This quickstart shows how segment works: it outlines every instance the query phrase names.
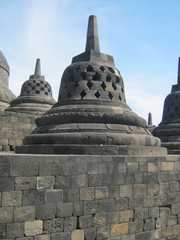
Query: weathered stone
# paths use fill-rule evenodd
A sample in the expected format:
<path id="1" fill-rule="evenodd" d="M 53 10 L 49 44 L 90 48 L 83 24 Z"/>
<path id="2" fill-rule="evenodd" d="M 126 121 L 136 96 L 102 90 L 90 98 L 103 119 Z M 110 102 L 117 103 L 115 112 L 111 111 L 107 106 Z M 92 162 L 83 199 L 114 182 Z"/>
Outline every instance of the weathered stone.
<path id="1" fill-rule="evenodd" d="M 95 198 L 95 194 L 94 187 L 88 187 L 86 188 L 80 188 L 80 200 L 94 200 Z"/>
<path id="2" fill-rule="evenodd" d="M 75 230 L 77 225 L 77 217 L 65 217 L 64 222 L 64 231 L 67 232 Z"/>
<path id="3" fill-rule="evenodd" d="M 53 189 L 49 190 L 46 190 L 45 199 L 47 203 L 54 203 L 63 202 L 63 190 L 61 189 Z"/>
<path id="4" fill-rule="evenodd" d="M 106 186 L 98 186 L 100 187 L 96 187 L 95 190 L 95 198 L 98 199 L 102 199 L 110 197 L 109 196 L 108 187 Z"/>
<path id="5" fill-rule="evenodd" d="M 102 213 L 103 214 L 95 214 L 93 218 L 93 226 L 105 226 L 107 222 L 106 214 Z"/>
<path id="6" fill-rule="evenodd" d="M 54 218 L 56 219 L 46 220 L 45 219 L 44 224 L 43 226 L 45 227 L 43 227 L 46 234 L 48 233 L 52 233 L 61 232 L 63 231 L 64 223 L 64 219 L 62 218 Z"/>
<path id="7" fill-rule="evenodd" d="M 22 223 L 10 223 L 12 224 L 7 224 L 7 238 L 11 239 L 12 238 L 23 237 L 24 235 L 24 224 Z"/>
<path id="8" fill-rule="evenodd" d="M 39 219 L 50 219 L 55 217 L 56 211 L 56 206 L 53 204 L 50 203 L 46 204 L 36 205 L 36 218 Z"/>
<path id="9" fill-rule="evenodd" d="M 36 177 L 16 177 L 15 180 L 15 188 L 17 191 L 20 190 L 29 190 L 36 189 L 36 181 L 37 181 Z"/>
<path id="10" fill-rule="evenodd" d="M 43 221 L 41 220 L 36 220 L 32 221 L 26 221 L 24 224 L 24 232 L 25 236 L 34 236 L 42 234 L 43 230 Z"/>
<path id="11" fill-rule="evenodd" d="M 20 191 L 11 191 L 9 192 L 3 192 L 2 195 L 2 206 L 17 206 L 21 205 L 22 201 L 22 192 Z"/>
<path id="12" fill-rule="evenodd" d="M 71 236 L 71 240 L 84 240 L 84 230 L 74 230 L 76 231 L 72 231 Z"/>
<path id="13" fill-rule="evenodd" d="M 21 221 L 35 220 L 35 206 L 18 206 L 20 207 L 15 207 L 14 212 L 14 221 L 20 222 Z"/>
<path id="14" fill-rule="evenodd" d="M 37 187 L 38 191 L 40 189 L 52 189 L 54 188 L 55 180 L 53 176 L 43 176 L 41 177 L 37 177 Z"/>
<path id="15" fill-rule="evenodd" d="M 60 217 L 65 217 L 72 216 L 73 214 L 73 204 L 72 202 L 69 202 L 65 203 L 58 203 L 57 206 L 57 216 Z"/>
<path id="16" fill-rule="evenodd" d="M 0 223 L 9 223 L 13 222 L 13 208 L 11 207 L 1 207 L 0 210 Z"/>
<path id="17" fill-rule="evenodd" d="M 85 229 L 85 239 L 88 240 L 96 240 L 96 228 L 89 228 Z"/>
<path id="18" fill-rule="evenodd" d="M 128 234 L 129 226 L 128 228 L 128 223 L 124 223 L 120 224 L 116 224 L 111 226 L 111 235 L 114 236 L 119 236 Z"/>

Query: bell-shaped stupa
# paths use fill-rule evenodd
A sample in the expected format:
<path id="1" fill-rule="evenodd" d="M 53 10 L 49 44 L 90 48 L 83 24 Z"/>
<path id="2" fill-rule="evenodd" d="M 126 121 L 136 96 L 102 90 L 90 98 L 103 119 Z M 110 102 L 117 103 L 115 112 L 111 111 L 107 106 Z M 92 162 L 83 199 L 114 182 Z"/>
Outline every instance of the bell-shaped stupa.
<path id="1" fill-rule="evenodd" d="M 9 88 L 9 79 L 10 71 L 8 63 L 5 57 L 1 51 L 0 52 L 0 109 L 4 110 L 5 109 L 9 106 L 10 102 L 15 98 L 15 96 L 11 91 Z"/>
<path id="2" fill-rule="evenodd" d="M 49 83 L 45 81 L 45 77 L 41 75 L 41 72 L 40 59 L 37 59 L 35 69 L 34 75 L 31 75 L 28 80 L 23 83 L 21 90 L 20 96 L 19 96 L 11 102 L 9 108 L 5 110 L 8 111 L 23 112 L 37 115 L 41 115 L 50 109 L 55 102 L 55 101 L 52 96 L 52 92 L 51 87 Z"/>
<path id="3" fill-rule="evenodd" d="M 180 59 L 179 57 L 178 71 L 178 75 L 177 84 L 172 86 L 172 88 L 171 92 L 166 98 L 164 102 L 164 106 L 162 120 L 160 124 L 154 129 L 153 134 L 153 135 L 158 137 L 160 138 L 162 142 L 162 146 L 166 147 L 168 149 L 168 153 L 171 154 L 180 154 Z"/>
<path id="4" fill-rule="evenodd" d="M 160 147 L 161 143 L 159 139 L 152 136 L 150 132 L 146 129 L 146 121 L 133 112 L 128 106 L 125 99 L 124 83 L 120 73 L 115 67 L 113 57 L 100 52 L 96 17 L 90 15 L 87 34 L 87 40 L 85 52 L 77 56 L 72 59 L 72 64 L 65 69 L 62 77 L 58 101 L 48 112 L 36 120 L 37 127 L 30 136 L 25 137 L 23 146 L 17 148 L 17 152 L 32 153 L 63 154 L 107 154 L 114 155 L 118 154 L 125 155 L 143 154 L 147 155 L 151 154 L 166 154 L 166 149 Z"/>

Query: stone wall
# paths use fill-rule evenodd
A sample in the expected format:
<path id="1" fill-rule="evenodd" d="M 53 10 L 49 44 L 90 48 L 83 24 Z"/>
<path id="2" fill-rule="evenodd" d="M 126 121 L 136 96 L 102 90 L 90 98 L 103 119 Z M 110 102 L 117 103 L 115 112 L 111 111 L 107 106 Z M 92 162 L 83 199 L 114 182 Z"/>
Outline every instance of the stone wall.
<path id="1" fill-rule="evenodd" d="M 35 240 L 100 240 L 104 239 L 113 240 L 153 240 L 157 239 L 168 240 L 180 240 L 180 234 L 180 156 L 142 157 L 104 156 L 80 156 L 30 155 L 6 154 L 1 153 L 0 160 L 0 239 Z"/>
<path id="2" fill-rule="evenodd" d="M 14 151 L 15 147 L 15 146 L 19 145 L 18 146 L 22 144 L 22 139 L 23 141 L 24 136 L 29 134 L 34 130 L 36 126 L 35 121 L 36 116 L 29 114 L 23 113 L 9 112 L 11 111 L 5 112 L 7 111 L 0 110 L 0 151 Z"/>

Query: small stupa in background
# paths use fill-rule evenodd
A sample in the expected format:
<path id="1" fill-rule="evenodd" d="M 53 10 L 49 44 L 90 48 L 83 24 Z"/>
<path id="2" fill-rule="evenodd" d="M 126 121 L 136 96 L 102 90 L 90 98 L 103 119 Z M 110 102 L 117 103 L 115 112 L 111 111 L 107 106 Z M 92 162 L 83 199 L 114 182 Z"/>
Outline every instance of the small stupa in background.
<path id="1" fill-rule="evenodd" d="M 166 98 L 164 102 L 164 106 L 162 120 L 160 124 L 154 129 L 153 134 L 153 135 L 158 137 L 160 138 L 162 142 L 162 146 L 167 147 L 169 155 L 170 154 L 180 154 L 180 59 L 179 57 L 178 70 L 178 75 L 177 84 L 172 86 L 172 88 L 171 92 Z"/>
<path id="2" fill-rule="evenodd" d="M 41 115 L 50 109 L 55 102 L 55 101 L 52 96 L 52 92 L 51 87 L 49 83 L 45 81 L 45 77 L 41 75 L 41 72 L 40 59 L 37 59 L 34 74 L 29 77 L 29 80 L 25 81 L 22 86 L 20 96 L 19 96 L 11 102 L 9 108 L 5 111 L 10 111 L 23 112 L 37 115 Z"/>

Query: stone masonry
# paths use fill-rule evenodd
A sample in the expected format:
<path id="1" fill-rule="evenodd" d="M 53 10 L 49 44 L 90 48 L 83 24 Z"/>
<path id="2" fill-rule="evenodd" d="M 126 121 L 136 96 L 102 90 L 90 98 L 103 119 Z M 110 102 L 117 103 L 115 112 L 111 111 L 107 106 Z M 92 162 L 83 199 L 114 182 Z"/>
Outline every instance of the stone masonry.
<path id="1" fill-rule="evenodd" d="M 149 157 L 125 156 L 91 156 L 25 155 L 11 154 L 13 155 L 1 154 L 0 159 L 0 239 L 35 240 L 101 240 L 105 239 L 110 240 L 154 240 L 158 239 L 167 240 L 180 240 L 180 194 L 179 190 L 180 172 L 180 156 Z"/>

